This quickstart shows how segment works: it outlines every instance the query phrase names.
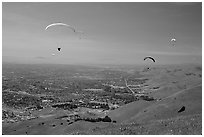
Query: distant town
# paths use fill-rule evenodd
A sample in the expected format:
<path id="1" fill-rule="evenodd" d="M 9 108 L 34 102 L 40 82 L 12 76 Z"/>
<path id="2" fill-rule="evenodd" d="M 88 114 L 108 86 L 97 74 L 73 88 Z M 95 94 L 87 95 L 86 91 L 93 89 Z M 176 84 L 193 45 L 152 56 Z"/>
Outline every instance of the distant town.
<path id="1" fill-rule="evenodd" d="M 134 76 L 128 77 L 129 74 L 123 71 L 103 70 L 94 68 L 90 73 L 88 68 L 83 69 L 85 70 L 76 71 L 73 67 L 70 71 L 65 68 L 59 72 L 51 69 L 37 67 L 32 69 L 36 70 L 29 70 L 26 65 L 22 66 L 18 66 L 19 68 L 14 69 L 8 65 L 6 70 L 5 68 L 3 74 L 3 85 L 2 83 L 3 93 L 2 91 L 3 98 L 3 122 L 16 122 L 20 120 L 24 120 L 31 119 L 37 117 L 31 113 L 34 111 L 40 111 L 47 108 L 56 109 L 61 109 L 70 111 L 76 114 L 84 113 L 83 110 L 89 113 L 104 114 L 110 110 L 116 109 L 124 105 L 141 99 L 149 101 L 154 101 L 155 99 L 149 96 L 144 92 L 146 88 L 144 84 L 148 79 L 138 78 L 134 78 Z M 16 113 L 11 109 L 18 109 L 21 113 Z M 129 84 L 127 88 L 125 81 L 127 78 Z M 130 91 L 134 91 L 135 95 Z M 10 108 L 8 109 L 4 109 L 5 108 Z"/>

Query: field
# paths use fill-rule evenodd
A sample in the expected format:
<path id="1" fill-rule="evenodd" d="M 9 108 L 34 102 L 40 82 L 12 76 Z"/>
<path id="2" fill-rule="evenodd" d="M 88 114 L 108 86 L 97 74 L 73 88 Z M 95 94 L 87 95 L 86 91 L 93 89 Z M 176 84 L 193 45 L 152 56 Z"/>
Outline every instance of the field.
<path id="1" fill-rule="evenodd" d="M 32 135 L 63 135 L 67 134 L 94 135 L 131 135 L 136 134 L 140 135 L 167 134 L 181 135 L 188 134 L 198 135 L 202 134 L 202 69 L 201 65 L 190 64 L 176 65 L 154 65 L 147 69 L 143 66 L 90 66 L 68 65 L 44 65 L 6 64 L 2 64 L 2 134 L 9 135 L 21 135 L 25 134 Z"/>

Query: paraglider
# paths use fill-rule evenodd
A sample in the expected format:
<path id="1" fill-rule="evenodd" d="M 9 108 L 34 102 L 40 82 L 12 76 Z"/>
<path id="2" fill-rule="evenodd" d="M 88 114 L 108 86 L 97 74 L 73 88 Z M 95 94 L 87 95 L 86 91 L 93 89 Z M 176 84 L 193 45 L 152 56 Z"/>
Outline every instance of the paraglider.
<path id="1" fill-rule="evenodd" d="M 150 59 L 154 62 L 156 62 L 155 59 L 149 56 L 147 57 L 145 57 L 144 60 L 149 59 Z"/>
<path id="2" fill-rule="evenodd" d="M 59 33 L 59 31 L 55 33 L 56 32 L 54 31 L 59 29 L 61 33 L 61 31 L 64 31 L 58 28 L 58 29 L 53 29 L 53 32 L 51 28 L 54 27 L 54 28 L 58 26 L 61 26 L 62 28 L 62 29 L 66 28 L 65 29 L 67 28 L 71 30 L 71 32 L 75 32 L 73 33 L 79 35 L 79 39 L 82 39 L 82 35 L 84 35 L 84 32 L 83 31 L 79 31 L 75 29 L 76 28 L 71 25 L 65 23 L 57 22 L 56 23 L 52 23 L 48 25 L 45 27 L 45 31 L 48 31 L 48 33 L 50 28 L 51 30 L 50 29 L 51 33 L 49 34 L 54 34 L 55 36 L 54 39 L 60 39 L 56 41 L 58 42 L 56 43 L 60 42 L 60 43 L 64 40 L 59 37 L 56 37 L 56 33 L 57 35 Z M 62 49 L 63 48 L 59 47 L 56 49 L 60 52 Z M 55 54 L 53 55 L 52 53 L 52 56 L 55 56 Z"/>
<path id="3" fill-rule="evenodd" d="M 71 29 L 75 34 L 76 30 L 73 26 L 63 23 L 61 23 L 57 22 L 59 23 L 55 23 L 49 24 L 49 25 L 45 27 L 45 31 L 48 31 L 51 27 L 60 26 L 64 26 L 66 29 L 66 27 L 70 29 Z M 57 50 L 60 51 L 61 51 L 61 47 L 58 47 Z"/>
<path id="4" fill-rule="evenodd" d="M 149 59 L 153 61 L 154 62 L 156 62 L 154 58 L 150 56 L 148 56 L 144 58 L 144 60 Z M 149 71 L 150 69 L 150 67 L 148 67 L 144 69 L 143 72 Z"/>
<path id="5" fill-rule="evenodd" d="M 172 45 L 174 46 L 176 42 L 176 40 L 177 39 L 173 38 L 171 40 Z"/>
<path id="6" fill-rule="evenodd" d="M 45 30 L 46 30 L 51 27 L 54 26 L 65 26 L 69 28 L 75 32 L 76 32 L 75 28 L 70 25 L 63 23 L 53 23 L 51 24 L 47 26 L 46 26 Z"/>

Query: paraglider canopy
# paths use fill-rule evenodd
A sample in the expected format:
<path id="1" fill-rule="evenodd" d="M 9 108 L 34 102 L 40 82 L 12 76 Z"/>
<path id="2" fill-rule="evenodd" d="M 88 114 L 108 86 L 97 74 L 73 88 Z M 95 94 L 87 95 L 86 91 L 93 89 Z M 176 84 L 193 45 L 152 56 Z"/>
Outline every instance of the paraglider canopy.
<path id="1" fill-rule="evenodd" d="M 148 56 L 144 58 L 144 60 L 149 59 L 150 59 L 154 62 L 156 62 L 154 58 L 150 56 Z"/>
<path id="2" fill-rule="evenodd" d="M 54 26 L 65 26 L 69 28 L 75 32 L 76 32 L 75 28 L 70 25 L 63 23 L 53 23 L 51 24 L 47 26 L 46 26 L 45 30 L 46 30 L 51 27 Z"/>
<path id="3" fill-rule="evenodd" d="M 171 41 L 175 41 L 176 43 L 176 39 L 174 38 L 172 39 L 171 40 Z"/>

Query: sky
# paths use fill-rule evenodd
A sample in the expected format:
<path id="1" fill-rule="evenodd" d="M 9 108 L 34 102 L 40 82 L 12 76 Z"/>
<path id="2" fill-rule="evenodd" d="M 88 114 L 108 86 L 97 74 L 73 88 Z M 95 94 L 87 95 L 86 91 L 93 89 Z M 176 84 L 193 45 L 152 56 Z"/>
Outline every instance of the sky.
<path id="1" fill-rule="evenodd" d="M 73 64 L 155 64 L 202 63 L 202 2 L 193 3 L 179 2 L 170 3 L 166 2 L 156 2 L 152 3 L 148 2 L 143 3 L 139 2 L 95 2 L 79 2 L 75 3 L 71 2 L 29 2 L 25 3 L 21 2 L 2 2 L 2 62 L 25 63 Z M 48 30 L 44 30 L 47 25 L 57 22 L 61 22 L 72 26 L 78 31 L 82 31 L 85 33 L 81 36 L 67 27 L 63 26 L 51 26 Z M 143 60 L 147 56 L 151 56 L 157 61 L 154 63 L 150 60 Z M 177 39 L 174 47 L 171 42 L 172 37 Z M 57 47 L 61 47 L 61 52 L 57 51 Z"/>

